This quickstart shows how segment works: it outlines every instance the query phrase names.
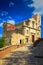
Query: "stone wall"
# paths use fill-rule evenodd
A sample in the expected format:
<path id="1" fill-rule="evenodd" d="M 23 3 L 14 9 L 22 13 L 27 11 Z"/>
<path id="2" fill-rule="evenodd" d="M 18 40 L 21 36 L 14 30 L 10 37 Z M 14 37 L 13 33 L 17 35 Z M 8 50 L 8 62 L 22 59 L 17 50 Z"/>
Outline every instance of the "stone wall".
<path id="1" fill-rule="evenodd" d="M 14 45 L 5 47 L 0 49 L 0 58 L 4 57 L 5 56 L 12 51 L 13 51 L 21 47 L 26 45 L 27 44 L 23 44 L 19 45 Z"/>

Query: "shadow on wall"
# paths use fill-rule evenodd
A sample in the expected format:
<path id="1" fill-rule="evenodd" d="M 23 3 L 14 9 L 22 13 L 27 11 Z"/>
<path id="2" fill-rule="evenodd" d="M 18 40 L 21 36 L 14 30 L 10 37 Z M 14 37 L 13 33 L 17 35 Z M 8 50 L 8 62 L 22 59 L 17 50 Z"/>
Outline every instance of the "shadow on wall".
<path id="1" fill-rule="evenodd" d="M 40 39 L 34 42 L 34 48 L 33 53 L 37 63 L 37 65 L 43 65 L 43 38 Z"/>
<path id="2" fill-rule="evenodd" d="M 35 65 L 35 58 L 32 57 L 34 57 L 33 54 L 29 54 L 29 52 L 17 51 L 10 54 L 12 55 L 9 57 L 3 58 L 4 61 L 3 65 Z"/>
<path id="3" fill-rule="evenodd" d="M 33 43 L 36 44 L 33 48 L 31 47 L 29 48 L 29 46 L 25 46 L 28 47 L 28 51 L 15 51 L 15 52 L 11 52 L 9 57 L 2 58 L 3 61 L 4 61 L 3 65 L 43 65 L 43 38 L 41 38 L 40 40 L 38 40 Z M 30 48 L 32 48 L 30 49 Z M 32 51 L 31 50 L 32 49 Z M 29 50 L 30 50 L 30 51 Z"/>
<path id="4" fill-rule="evenodd" d="M 42 40 L 43 42 L 43 38 L 40 38 L 33 43 L 33 47 L 36 47 Z"/>

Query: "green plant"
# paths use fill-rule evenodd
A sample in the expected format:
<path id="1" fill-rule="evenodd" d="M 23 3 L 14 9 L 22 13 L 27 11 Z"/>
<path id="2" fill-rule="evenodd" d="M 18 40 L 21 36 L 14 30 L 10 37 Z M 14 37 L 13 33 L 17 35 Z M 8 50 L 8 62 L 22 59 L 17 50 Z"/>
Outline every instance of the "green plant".
<path id="1" fill-rule="evenodd" d="M 4 37 L 0 38 L 0 48 L 4 47 L 5 43 L 5 39 L 3 38 Z"/>

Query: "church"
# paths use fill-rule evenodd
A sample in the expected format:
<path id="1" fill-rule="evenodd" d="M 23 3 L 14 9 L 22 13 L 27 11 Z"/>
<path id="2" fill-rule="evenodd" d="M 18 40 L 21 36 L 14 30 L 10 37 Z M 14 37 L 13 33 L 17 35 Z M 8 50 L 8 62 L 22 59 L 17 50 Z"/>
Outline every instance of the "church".
<path id="1" fill-rule="evenodd" d="M 40 38 L 41 38 L 41 16 L 38 14 L 37 14 L 33 16 L 27 20 L 25 20 L 17 24 L 13 24 L 5 22 L 4 24 L 3 22 L 3 36 L 5 39 L 7 45 L 15 45 L 26 44 L 30 45 L 33 44 L 34 41 Z"/>

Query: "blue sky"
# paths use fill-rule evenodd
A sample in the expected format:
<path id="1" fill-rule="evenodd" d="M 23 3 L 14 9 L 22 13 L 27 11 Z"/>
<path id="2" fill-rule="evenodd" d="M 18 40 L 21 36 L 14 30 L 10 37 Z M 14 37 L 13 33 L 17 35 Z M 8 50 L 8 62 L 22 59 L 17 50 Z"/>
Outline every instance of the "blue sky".
<path id="1" fill-rule="evenodd" d="M 2 35 L 2 26 L 3 22 L 6 22 L 7 21 L 11 23 L 17 23 L 30 18 L 35 14 L 37 14 L 37 13 L 41 15 L 42 21 L 41 19 L 42 23 L 41 28 L 42 28 L 41 33 L 41 37 L 43 37 L 43 0 L 0 0 L 0 38 Z"/>

